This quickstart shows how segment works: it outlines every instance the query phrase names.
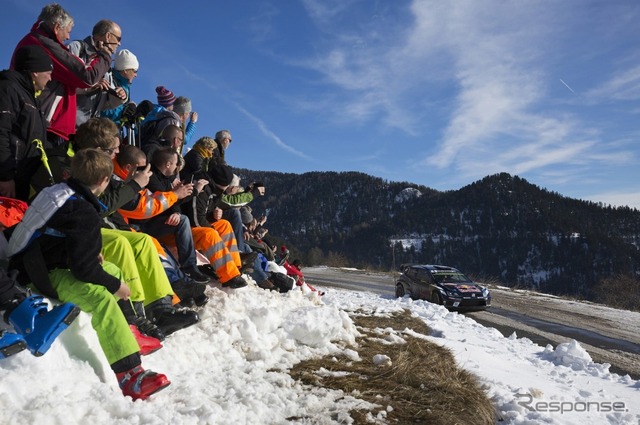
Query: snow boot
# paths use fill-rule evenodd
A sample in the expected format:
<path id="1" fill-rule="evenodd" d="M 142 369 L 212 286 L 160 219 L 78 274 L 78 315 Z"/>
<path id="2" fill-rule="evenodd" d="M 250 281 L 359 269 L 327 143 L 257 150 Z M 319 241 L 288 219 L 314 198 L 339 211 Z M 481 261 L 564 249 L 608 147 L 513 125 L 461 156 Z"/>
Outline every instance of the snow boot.
<path id="1" fill-rule="evenodd" d="M 176 331 L 192 325 L 199 321 L 199 316 L 195 311 L 185 308 L 177 308 L 172 305 L 169 297 L 164 297 L 146 306 L 145 308 L 147 315 L 158 328 L 166 335 L 168 335 Z"/>
<path id="2" fill-rule="evenodd" d="M 22 335 L 17 334 L 9 332 L 0 331 L 0 360 L 10 356 L 22 351 L 27 348 L 27 344 Z"/>
<path id="3" fill-rule="evenodd" d="M 215 280 L 219 280 L 219 278 L 216 272 L 210 264 L 203 264 L 197 266 L 199 271 L 204 274 L 211 277 L 211 278 Z"/>
<path id="4" fill-rule="evenodd" d="M 204 294 L 207 287 L 205 284 L 199 283 L 192 281 L 179 280 L 171 284 L 172 288 L 181 300 L 180 306 L 190 308 L 195 305 L 199 307 L 203 306 L 208 302 L 209 298 Z"/>
<path id="5" fill-rule="evenodd" d="M 131 397 L 134 401 L 139 399 L 144 400 L 153 394 L 167 387 L 170 383 L 166 375 L 157 373 L 149 370 L 146 370 L 140 365 L 126 372 L 116 373 L 119 385 L 122 391 L 123 395 Z"/>
<path id="6" fill-rule="evenodd" d="M 154 338 L 160 341 L 164 340 L 165 336 L 163 332 L 154 324 L 146 318 L 143 302 L 139 301 L 124 300 L 120 299 L 118 303 L 129 325 L 135 325 L 141 334 Z"/>
<path id="7" fill-rule="evenodd" d="M 244 287 L 248 285 L 244 279 L 241 275 L 233 278 L 228 281 L 221 284 L 222 289 L 223 288 L 227 288 L 236 289 Z"/>
<path id="8" fill-rule="evenodd" d="M 263 289 L 272 291 L 279 292 L 279 290 L 270 280 L 266 279 L 258 283 L 258 286 Z"/>
<path id="9" fill-rule="evenodd" d="M 145 335 L 140 332 L 136 325 L 132 324 L 129 326 L 140 348 L 140 355 L 145 356 L 150 354 L 158 350 L 163 347 L 163 346 L 159 340 L 150 336 Z"/>
<path id="10" fill-rule="evenodd" d="M 132 304 L 136 317 L 133 322 L 141 333 L 159 340 L 159 341 L 163 341 L 166 337 L 164 333 L 150 320 L 146 316 L 144 305 L 143 301 L 135 301 L 137 302 L 132 302 Z"/>
<path id="11" fill-rule="evenodd" d="M 73 322 L 80 312 L 79 308 L 73 304 L 67 303 L 59 305 L 48 311 L 47 306 L 43 296 L 37 295 L 32 295 L 24 300 L 13 310 L 9 316 L 9 322 L 19 334 L 23 336 L 28 348 L 33 355 L 37 356 L 41 356 L 46 353 L 57 336 Z"/>

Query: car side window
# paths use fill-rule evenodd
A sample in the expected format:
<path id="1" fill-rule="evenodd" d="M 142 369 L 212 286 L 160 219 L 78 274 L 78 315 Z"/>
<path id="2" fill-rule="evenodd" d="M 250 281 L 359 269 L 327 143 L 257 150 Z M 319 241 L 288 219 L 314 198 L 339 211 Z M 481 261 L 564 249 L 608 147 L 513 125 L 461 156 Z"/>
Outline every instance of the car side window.
<path id="1" fill-rule="evenodd" d="M 418 270 L 417 277 L 417 279 L 415 279 L 421 283 L 426 285 L 429 284 L 429 273 L 425 270 Z"/>

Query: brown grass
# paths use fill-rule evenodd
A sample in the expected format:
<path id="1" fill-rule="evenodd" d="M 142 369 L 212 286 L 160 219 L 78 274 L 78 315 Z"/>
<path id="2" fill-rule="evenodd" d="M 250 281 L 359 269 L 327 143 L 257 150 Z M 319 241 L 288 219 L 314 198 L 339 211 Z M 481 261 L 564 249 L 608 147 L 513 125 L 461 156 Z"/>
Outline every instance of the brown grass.
<path id="1" fill-rule="evenodd" d="M 387 413 L 386 423 L 405 424 L 409 423 L 448 424 L 495 424 L 495 410 L 475 376 L 457 366 L 454 357 L 449 350 L 429 341 L 406 334 L 400 335 L 407 343 L 384 343 L 383 338 L 390 333 L 383 330 L 389 327 L 401 334 L 406 328 L 420 334 L 428 335 L 428 328 L 425 323 L 405 311 L 390 317 L 365 316 L 353 314 L 352 318 L 363 336 L 357 340 L 358 346 L 352 349 L 358 351 L 361 361 L 352 361 L 345 357 L 336 360 L 332 357 L 309 360 L 296 365 L 291 372 L 291 376 L 309 385 L 326 387 L 339 390 L 380 406 L 372 411 L 351 411 L 355 424 L 367 424 L 367 413 L 374 417 L 388 406 L 392 408 Z M 374 364 L 373 357 L 377 354 L 383 354 L 391 358 L 391 365 L 381 366 Z M 348 372 L 348 376 L 318 376 L 317 371 L 321 368 L 334 372 Z"/>

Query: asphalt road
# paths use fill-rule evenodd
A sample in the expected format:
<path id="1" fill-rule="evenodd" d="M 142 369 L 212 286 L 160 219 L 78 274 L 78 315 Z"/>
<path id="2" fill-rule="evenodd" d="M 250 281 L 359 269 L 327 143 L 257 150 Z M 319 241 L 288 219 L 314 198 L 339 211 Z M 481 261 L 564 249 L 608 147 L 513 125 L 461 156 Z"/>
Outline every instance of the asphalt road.
<path id="1" fill-rule="evenodd" d="M 485 326 L 495 328 L 508 337 L 514 332 L 520 337 L 525 337 L 540 345 L 552 344 L 553 346 L 575 339 L 587 350 L 595 362 L 611 364 L 610 371 L 621 374 L 628 374 L 635 379 L 640 379 L 640 320 L 625 320 L 621 311 L 595 304 L 568 300 L 533 292 L 490 286 L 493 302 L 492 307 L 483 312 L 463 313 Z M 334 268 L 304 268 L 306 279 L 311 284 L 328 288 L 332 287 L 360 291 L 366 291 L 385 296 L 395 296 L 394 274 Z"/>

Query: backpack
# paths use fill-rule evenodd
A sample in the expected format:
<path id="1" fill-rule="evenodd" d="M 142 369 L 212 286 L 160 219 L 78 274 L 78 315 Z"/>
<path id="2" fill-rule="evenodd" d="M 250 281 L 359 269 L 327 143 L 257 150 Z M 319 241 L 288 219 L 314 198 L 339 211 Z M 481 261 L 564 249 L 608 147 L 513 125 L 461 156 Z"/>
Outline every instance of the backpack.
<path id="1" fill-rule="evenodd" d="M 51 298 L 57 299 L 58 295 L 51 283 L 46 264 L 38 239 L 43 234 L 59 237 L 65 237 L 63 233 L 46 227 L 46 223 L 61 206 L 74 196 L 75 192 L 65 183 L 60 183 L 42 190 L 27 209 L 22 219 L 13 230 L 7 249 L 7 253 L 14 265 L 22 264 L 18 268 L 22 271 L 41 293 Z"/>
<path id="2" fill-rule="evenodd" d="M 45 227 L 47 222 L 59 208 L 67 202 L 75 193 L 66 183 L 61 183 L 48 187 L 42 190 L 27 209 L 21 221 L 15 228 L 9 241 L 7 253 L 10 258 L 22 252 L 36 239 L 43 234 L 49 234 L 55 236 L 65 236 L 59 232 Z"/>
<path id="3" fill-rule="evenodd" d="M 160 138 L 164 129 L 169 125 L 175 125 L 179 127 L 182 125 L 178 116 L 174 111 L 164 110 L 159 112 L 155 117 L 150 117 L 143 120 L 140 126 L 140 134 L 141 144 L 145 144 L 149 140 L 154 140 Z"/>

